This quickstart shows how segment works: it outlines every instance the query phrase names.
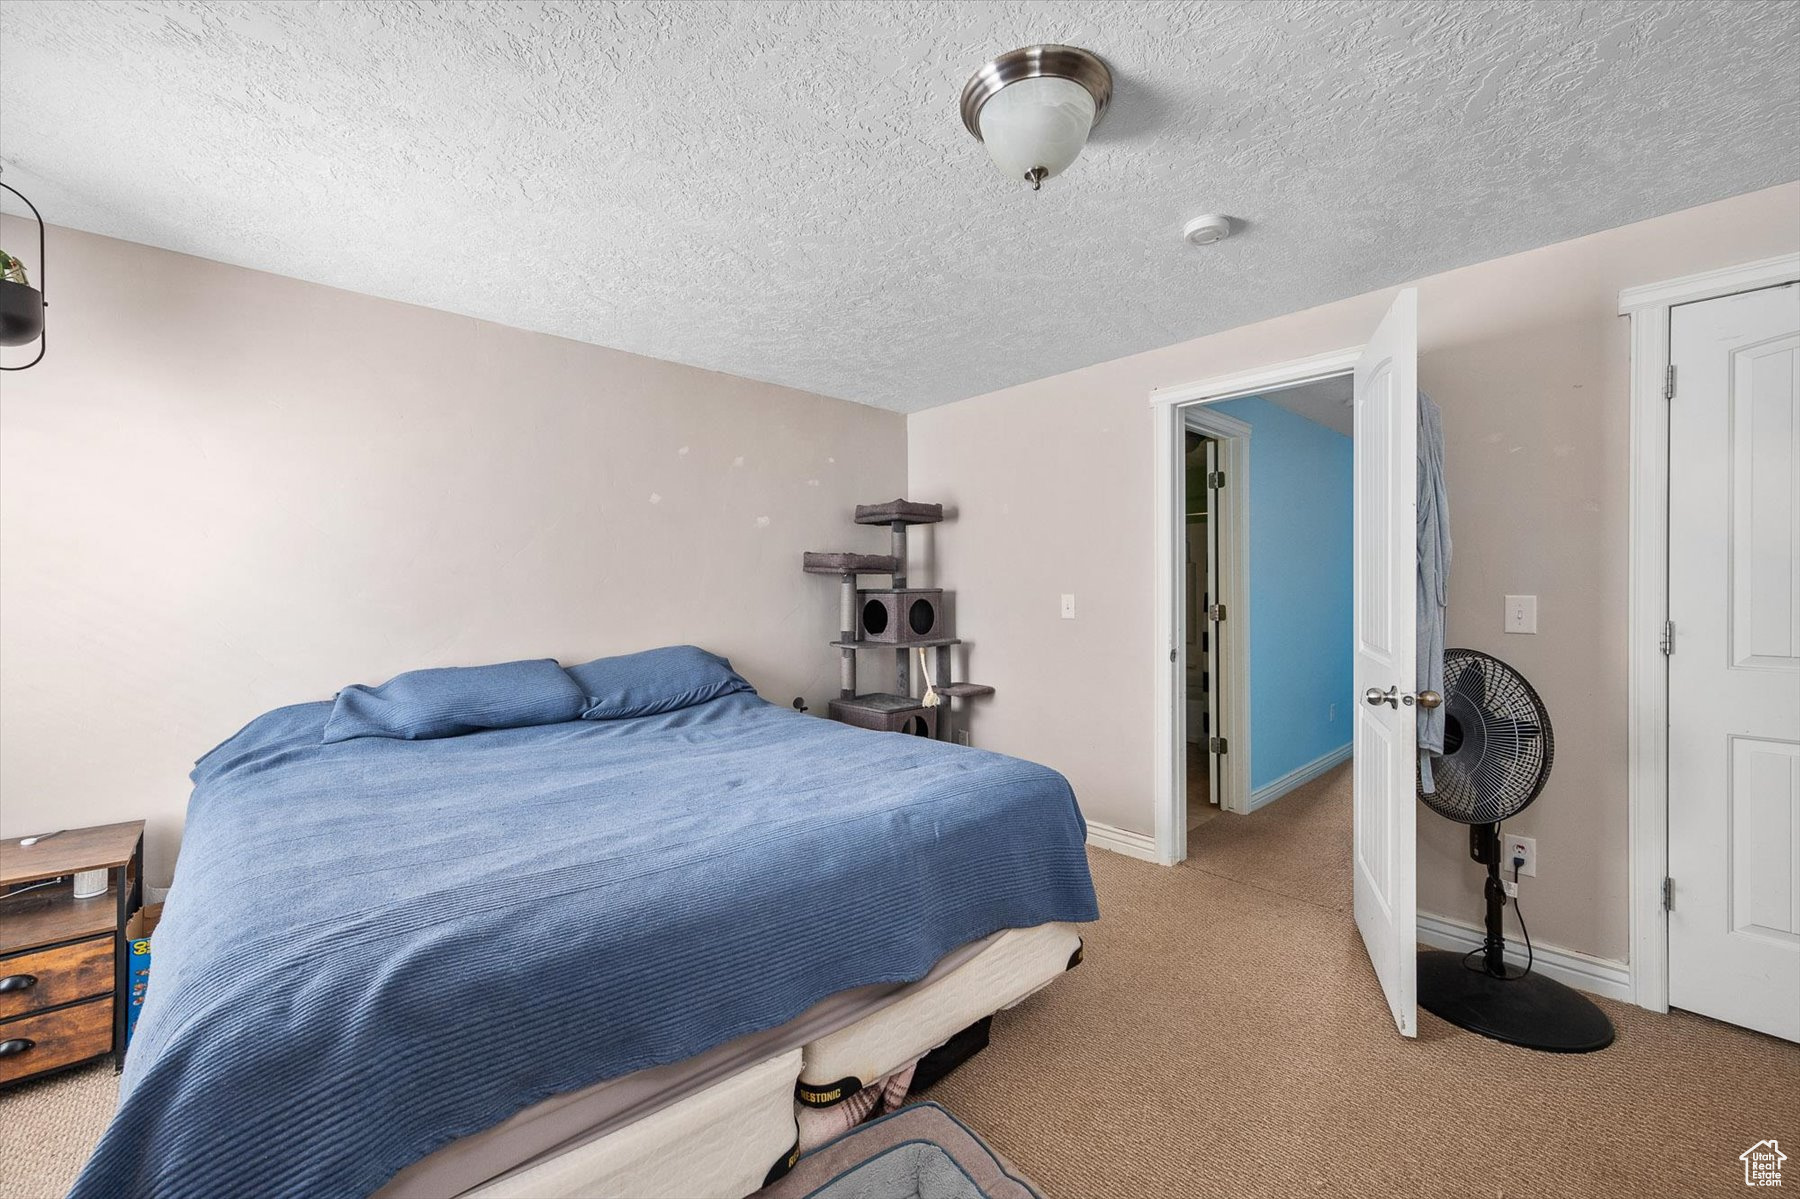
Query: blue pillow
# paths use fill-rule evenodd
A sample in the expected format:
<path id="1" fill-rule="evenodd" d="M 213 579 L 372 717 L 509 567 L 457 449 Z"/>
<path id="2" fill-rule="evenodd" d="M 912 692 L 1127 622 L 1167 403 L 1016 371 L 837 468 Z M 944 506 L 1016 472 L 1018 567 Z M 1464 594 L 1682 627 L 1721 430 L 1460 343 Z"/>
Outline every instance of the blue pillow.
<path id="1" fill-rule="evenodd" d="M 427 669 L 404 673 L 377 687 L 349 686 L 340 691 L 324 730 L 324 744 L 362 737 L 379 737 L 414 740 L 450 737 L 481 730 L 558 723 L 578 719 L 587 703 L 580 687 L 550 658 L 483 666 Z"/>
<path id="2" fill-rule="evenodd" d="M 580 717 L 589 720 L 611 720 L 650 715 L 684 708 L 737 692 L 754 691 L 750 684 L 732 670 L 729 660 L 690 645 L 681 645 L 601 659 L 567 669 L 567 674 L 586 695 L 587 705 Z"/>

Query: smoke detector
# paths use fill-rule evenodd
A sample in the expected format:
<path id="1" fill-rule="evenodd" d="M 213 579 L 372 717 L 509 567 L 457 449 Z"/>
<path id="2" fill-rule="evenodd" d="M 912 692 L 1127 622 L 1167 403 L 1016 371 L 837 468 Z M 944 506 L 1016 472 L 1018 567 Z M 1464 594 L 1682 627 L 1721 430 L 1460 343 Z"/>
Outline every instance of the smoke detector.
<path id="1" fill-rule="evenodd" d="M 1230 237 L 1232 230 L 1232 222 L 1230 217 L 1222 214 L 1207 214 L 1193 219 L 1184 226 L 1183 235 L 1186 241 L 1197 246 L 1211 245 Z"/>

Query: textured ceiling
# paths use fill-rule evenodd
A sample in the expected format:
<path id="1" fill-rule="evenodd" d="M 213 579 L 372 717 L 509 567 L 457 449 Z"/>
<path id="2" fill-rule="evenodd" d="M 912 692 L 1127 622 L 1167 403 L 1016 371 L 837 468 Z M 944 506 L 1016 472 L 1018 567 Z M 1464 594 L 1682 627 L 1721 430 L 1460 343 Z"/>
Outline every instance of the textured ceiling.
<path id="1" fill-rule="evenodd" d="M 918 409 L 1800 176 L 1800 5 L 1785 3 L 645 3 L 138 3 L 85 1 L 0 4 L 0 158 L 50 221 L 279 273 L 902 410 Z M 1036 195 L 999 177 L 955 115 L 961 83 L 989 55 L 1032 41 L 1072 41 L 1107 57 L 1118 78 L 1113 108 L 1082 160 Z M 1245 222 L 1233 239 L 1204 251 L 1180 242 L 1183 221 L 1216 209 Z"/>
<path id="2" fill-rule="evenodd" d="M 1354 384 L 1350 375 L 1343 375 L 1262 394 L 1263 398 L 1304 418 L 1325 426 L 1347 436 L 1353 435 L 1353 411 L 1351 405 Z"/>

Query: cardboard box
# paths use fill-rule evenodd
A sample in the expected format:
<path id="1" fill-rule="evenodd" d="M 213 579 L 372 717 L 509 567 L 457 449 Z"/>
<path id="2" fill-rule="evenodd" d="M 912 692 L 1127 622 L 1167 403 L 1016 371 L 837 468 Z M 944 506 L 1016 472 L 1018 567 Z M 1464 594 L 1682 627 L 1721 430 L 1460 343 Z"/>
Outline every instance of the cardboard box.
<path id="1" fill-rule="evenodd" d="M 162 904 L 145 905 L 129 919 L 126 927 L 128 942 L 128 1009 L 126 1029 L 126 1045 L 130 1044 L 148 986 L 152 954 L 152 935 L 160 917 Z"/>

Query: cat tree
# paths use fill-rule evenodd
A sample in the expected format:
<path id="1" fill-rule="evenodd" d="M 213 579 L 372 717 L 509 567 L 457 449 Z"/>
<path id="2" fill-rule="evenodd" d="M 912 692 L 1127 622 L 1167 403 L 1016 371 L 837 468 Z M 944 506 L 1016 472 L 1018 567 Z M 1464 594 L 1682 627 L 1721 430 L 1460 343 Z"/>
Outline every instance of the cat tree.
<path id="1" fill-rule="evenodd" d="M 909 588 L 907 580 L 907 529 L 913 525 L 940 523 L 943 518 L 942 505 L 896 501 L 855 507 L 854 521 L 866 525 L 888 525 L 891 535 L 890 555 L 843 552 L 805 552 L 802 567 L 809 573 L 840 576 L 840 637 L 830 643 L 840 651 L 840 694 L 829 706 L 830 718 L 864 728 L 956 740 L 954 702 L 993 694 L 992 686 L 952 682 L 954 646 L 961 643 L 952 635 L 941 588 Z M 857 653 L 870 650 L 893 652 L 895 692 L 857 693 Z M 911 659 L 923 650 L 935 654 L 935 666 L 927 672 L 927 698 L 912 696 Z M 888 587 L 858 588 L 860 575 L 887 575 Z M 932 692 L 940 699 L 936 705 L 926 702 Z"/>

